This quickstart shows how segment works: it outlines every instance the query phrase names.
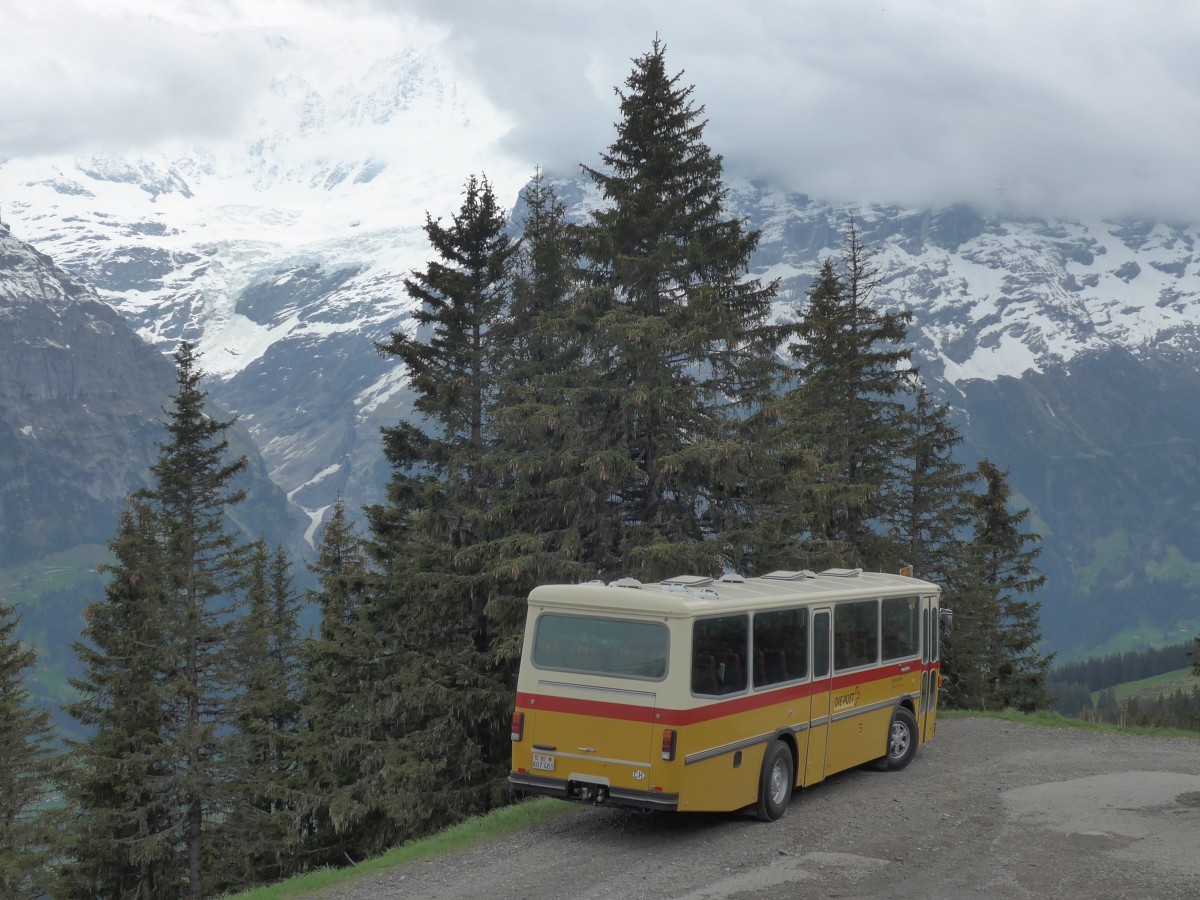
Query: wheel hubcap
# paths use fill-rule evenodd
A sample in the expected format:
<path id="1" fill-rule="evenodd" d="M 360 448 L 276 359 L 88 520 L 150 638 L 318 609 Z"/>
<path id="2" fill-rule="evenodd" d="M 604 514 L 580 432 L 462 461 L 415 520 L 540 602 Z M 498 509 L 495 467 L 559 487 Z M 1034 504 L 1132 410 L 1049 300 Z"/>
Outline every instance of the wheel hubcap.
<path id="1" fill-rule="evenodd" d="M 900 758 L 905 754 L 908 748 L 910 737 L 909 732 L 903 723 L 898 721 L 892 723 L 890 734 L 889 751 L 890 758 Z"/>
<path id="2" fill-rule="evenodd" d="M 776 804 L 782 803 L 786 796 L 788 788 L 786 767 L 781 760 L 772 769 L 770 781 L 770 796 L 773 803 Z"/>

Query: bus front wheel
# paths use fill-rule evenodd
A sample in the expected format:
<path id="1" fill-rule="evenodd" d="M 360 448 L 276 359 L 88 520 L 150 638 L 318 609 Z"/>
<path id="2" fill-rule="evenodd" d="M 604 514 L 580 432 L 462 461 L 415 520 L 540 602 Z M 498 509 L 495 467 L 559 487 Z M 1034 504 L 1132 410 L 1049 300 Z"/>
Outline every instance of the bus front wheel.
<path id="1" fill-rule="evenodd" d="M 759 798 L 756 810 L 757 817 L 763 821 L 774 821 L 781 817 L 786 811 L 791 798 L 794 781 L 794 765 L 790 748 L 781 740 L 775 740 L 768 747 L 764 756 L 760 779 Z"/>
<path id="2" fill-rule="evenodd" d="M 899 707 L 894 713 L 889 730 L 885 760 L 887 770 L 900 770 L 907 766 L 915 755 L 919 738 L 916 718 L 907 708 Z"/>

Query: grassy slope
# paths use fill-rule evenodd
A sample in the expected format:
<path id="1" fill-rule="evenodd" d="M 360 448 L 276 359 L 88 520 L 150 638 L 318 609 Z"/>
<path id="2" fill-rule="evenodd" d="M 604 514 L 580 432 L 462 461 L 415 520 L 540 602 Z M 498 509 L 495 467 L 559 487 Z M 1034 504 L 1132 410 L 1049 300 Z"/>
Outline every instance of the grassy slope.
<path id="1" fill-rule="evenodd" d="M 15 607 L 20 623 L 18 633 L 22 639 L 33 644 L 38 651 L 38 663 L 29 687 L 38 702 L 55 707 L 75 695 L 67 683 L 69 663 L 74 662 L 69 643 L 79 638 L 82 627 L 83 602 L 68 602 L 57 596 L 52 606 L 43 608 L 44 595 L 82 588 L 83 584 L 97 578 L 95 570 L 100 563 L 110 561 L 112 557 L 104 545 L 85 544 L 29 562 L 0 569 L 0 602 Z M 67 602 L 67 609 L 58 607 Z"/>
<path id="2" fill-rule="evenodd" d="M 1190 668 L 1185 668 L 1143 679 L 1114 686 L 1113 690 L 1118 703 L 1132 698 L 1138 701 L 1153 701 L 1164 695 L 1172 694 L 1181 689 L 1188 694 L 1196 687 L 1200 686 L 1200 678 L 1192 674 Z M 1092 696 L 1095 703 L 1101 692 L 1094 692 Z"/>
<path id="3" fill-rule="evenodd" d="M 573 804 L 548 798 L 540 798 L 507 806 L 480 817 L 474 818 L 425 839 L 407 843 L 373 859 L 364 861 L 353 867 L 342 869 L 326 869 L 293 878 L 277 884 L 234 895 L 241 900 L 276 900 L 306 896 L 313 892 L 347 882 L 372 873 L 458 850 L 482 841 L 498 838 L 564 814 L 574 808 Z"/>
<path id="4" fill-rule="evenodd" d="M 86 544 L 36 560 L 7 568 L 0 568 L 0 601 L 10 605 L 34 602 L 44 591 L 69 587 L 88 577 L 97 565 L 112 558 L 105 547 L 101 545 Z"/>

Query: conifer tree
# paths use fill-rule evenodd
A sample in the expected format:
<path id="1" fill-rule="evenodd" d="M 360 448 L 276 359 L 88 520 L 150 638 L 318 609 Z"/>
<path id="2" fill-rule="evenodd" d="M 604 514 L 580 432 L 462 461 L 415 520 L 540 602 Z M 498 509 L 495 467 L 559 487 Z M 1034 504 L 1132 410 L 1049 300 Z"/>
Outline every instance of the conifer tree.
<path id="1" fill-rule="evenodd" d="M 905 442 L 893 493 L 896 501 L 887 524 L 894 557 L 883 561 L 880 567 L 892 571 L 904 564 L 911 565 L 917 577 L 944 584 L 959 565 L 964 551 L 963 544 L 972 517 L 971 488 L 980 475 L 967 469 L 953 457 L 954 449 L 962 443 L 962 435 L 950 421 L 948 405 L 933 403 L 924 385 L 918 382 L 911 407 L 902 414 L 901 421 Z"/>
<path id="2" fill-rule="evenodd" d="M 471 177 L 461 207 L 448 227 L 429 217 L 425 230 L 438 257 L 406 281 L 406 290 L 422 305 L 416 319 L 430 330 L 426 341 L 398 333 L 379 349 L 400 359 L 410 371 L 422 424 L 402 423 L 385 431 L 385 454 L 394 469 L 385 503 L 367 510 L 373 535 L 372 552 L 380 577 L 363 616 L 374 666 L 366 730 L 371 741 L 361 794 L 383 811 L 402 837 L 434 829 L 506 800 L 505 765 L 493 759 L 492 749 L 508 718 L 512 695 L 492 661 L 493 631 L 487 608 L 495 585 L 481 551 L 511 525 L 497 521 L 487 503 L 493 481 L 485 460 L 504 358 L 511 350 L 503 340 L 515 244 L 506 231 L 506 217 L 486 179 Z"/>
<path id="3" fill-rule="evenodd" d="M 564 205 L 539 171 L 523 193 L 524 212 L 519 250 L 515 257 L 511 305 L 502 326 L 510 336 L 502 340 L 511 350 L 502 367 L 499 392 L 491 420 L 492 445 L 486 457 L 491 479 L 487 504 L 496 520 L 506 525 L 494 541 L 479 548 L 482 562 L 492 574 L 494 587 L 487 611 L 494 628 L 492 645 L 496 662 L 507 669 L 502 678 L 514 689 L 528 593 L 537 583 L 578 581 L 590 574 L 580 559 L 581 540 L 591 525 L 578 491 L 583 431 L 566 396 L 582 381 L 584 344 L 575 322 L 578 276 Z M 503 735 L 497 753 L 506 757 L 512 752 Z"/>
<path id="4" fill-rule="evenodd" d="M 903 455 L 904 435 L 902 424 L 905 398 L 914 375 L 910 365 L 911 350 L 903 346 L 912 314 L 883 312 L 871 304 L 879 274 L 852 218 L 844 239 L 839 268 L 826 259 L 808 294 L 808 303 L 797 324 L 799 340 L 789 347 L 796 361 L 797 384 L 787 395 L 785 427 L 797 433 L 797 439 L 812 441 L 821 465 L 809 496 L 813 523 L 806 541 L 819 566 L 831 563 L 879 568 L 886 551 L 877 526 L 894 514 L 896 497 L 888 490 L 897 482 L 896 461 Z"/>
<path id="5" fill-rule="evenodd" d="M 261 540 L 253 546 L 246 589 L 245 611 L 236 629 L 234 663 L 239 689 L 233 700 L 230 758 L 234 771 L 230 814 L 221 825 L 222 842 L 230 848 L 220 859 L 220 869 L 227 886 L 236 887 L 278 880 L 292 873 L 295 862 L 294 796 L 297 785 L 296 761 L 300 717 L 298 623 L 299 601 L 292 587 L 290 561 L 282 547 L 270 553 Z"/>
<path id="6" fill-rule="evenodd" d="M 205 832 L 228 813 L 227 737 L 222 728 L 230 721 L 228 700 L 234 688 L 234 671 L 230 657 L 231 631 L 247 550 L 226 527 L 225 510 L 244 499 L 244 491 L 232 488 L 233 478 L 246 467 L 245 457 L 226 462 L 228 442 L 223 435 L 233 422 L 210 417 L 203 406 L 207 394 L 200 386 L 203 376 L 192 346 L 184 341 L 175 354 L 177 386 L 166 426 L 169 440 L 159 445 L 159 456 L 151 470 L 154 484 L 141 495 L 155 504 L 163 530 L 166 583 L 166 618 L 165 689 L 169 702 L 164 715 L 166 739 L 172 750 L 174 773 L 167 788 L 183 807 L 189 896 L 204 897 Z"/>
<path id="7" fill-rule="evenodd" d="M 366 547 L 348 518 L 343 500 L 339 496 L 321 532 L 316 560 L 308 566 L 318 582 L 307 594 L 308 602 L 320 610 L 319 634 L 304 641 L 301 647 L 303 693 L 298 753 L 298 785 L 296 794 L 302 843 L 303 869 L 354 862 L 386 849 L 397 835 L 382 811 L 382 804 L 364 793 L 363 772 L 371 746 L 363 727 L 368 715 L 369 684 L 381 668 L 367 650 L 369 639 L 364 624 L 370 576 Z"/>
<path id="8" fill-rule="evenodd" d="M 620 96 L 621 120 L 600 168 L 584 167 L 607 201 L 578 232 L 587 285 L 579 300 L 581 324 L 587 329 L 587 376 L 569 393 L 579 421 L 588 425 L 582 445 L 587 448 L 578 489 L 592 503 L 587 515 L 594 525 L 583 546 L 583 556 L 600 574 L 657 578 L 685 572 L 718 573 L 729 560 L 729 549 L 717 538 L 745 513 L 733 490 L 744 448 L 735 436 L 736 422 L 769 396 L 779 374 L 774 354 L 784 335 L 768 319 L 777 284 L 744 277 L 759 237 L 726 213 L 721 158 L 703 142 L 703 108 L 692 104 L 692 88 L 667 72 L 664 45 L 656 39 L 649 52 L 637 59 Z"/>
<path id="9" fill-rule="evenodd" d="M 973 497 L 972 538 L 966 546 L 965 563 L 950 581 L 949 592 L 954 611 L 954 630 L 945 643 L 950 705 L 967 708 L 1036 710 L 1050 705 L 1045 679 L 1054 655 L 1042 655 L 1037 648 L 1041 638 L 1039 620 L 1040 604 L 1028 598 L 1046 579 L 1034 564 L 1041 550 L 1039 535 L 1024 530 L 1030 513 L 1028 509 L 1010 512 L 1011 493 L 1006 473 L 986 459 L 977 468 L 984 490 Z"/>
<path id="10" fill-rule="evenodd" d="M 236 694 L 236 673 L 231 656 L 232 631 L 247 551 L 226 528 L 225 511 L 244 497 L 230 482 L 246 466 L 244 457 L 229 463 L 224 433 L 232 422 L 214 419 L 205 412 L 201 373 L 191 344 L 183 342 L 175 354 L 177 392 L 165 412 L 167 437 L 151 470 L 152 485 L 133 496 L 112 547 L 117 560 L 104 602 L 89 609 L 88 641 L 77 648 L 86 672 L 78 684 L 83 699 L 70 709 L 73 716 L 96 731 L 74 750 L 81 820 L 103 831 L 74 837 L 66 876 L 77 884 L 102 883 L 95 891 L 119 896 L 204 896 L 206 870 L 223 850 L 209 839 L 216 825 L 228 820 L 230 805 L 230 699 Z M 129 687 L 128 695 L 113 692 L 117 686 Z"/>
<path id="11" fill-rule="evenodd" d="M 67 706 L 68 714 L 92 733 L 86 741 L 72 742 L 60 786 L 72 814 L 65 822 L 60 855 L 64 858 L 54 895 L 141 898 L 173 897 L 182 894 L 185 865 L 177 850 L 183 838 L 181 805 L 168 787 L 172 772 L 171 750 L 164 729 L 164 713 L 168 705 L 163 674 L 166 639 L 166 571 L 159 518 L 150 503 L 132 496 L 119 519 L 117 533 L 108 545 L 115 561 L 101 568 L 108 577 L 104 600 L 86 608 L 83 639 L 73 645 L 84 674 L 71 682 L 81 699 Z"/>
<path id="12" fill-rule="evenodd" d="M 498 342 L 496 325 L 506 313 L 515 245 L 506 231 L 507 212 L 499 205 L 488 179 L 470 176 L 465 187 L 462 205 L 447 227 L 427 214 L 425 233 L 438 258 L 404 280 L 406 291 L 419 305 L 412 318 L 429 333 L 417 336 L 396 332 L 378 349 L 401 359 L 408 370 L 417 396 L 416 409 L 430 421 L 434 435 L 450 449 L 466 444 L 477 449 L 483 445 L 485 420 L 497 388 L 497 358 L 508 351 Z"/>
<path id="13" fill-rule="evenodd" d="M 51 756 L 49 712 L 33 708 L 25 682 L 26 673 L 32 671 L 36 661 L 35 649 L 23 647 L 15 634 L 18 621 L 14 607 L 0 602 L 0 896 L 15 898 L 35 898 L 43 895 L 49 857 L 50 822 L 38 806 L 46 797 L 50 786 Z"/>

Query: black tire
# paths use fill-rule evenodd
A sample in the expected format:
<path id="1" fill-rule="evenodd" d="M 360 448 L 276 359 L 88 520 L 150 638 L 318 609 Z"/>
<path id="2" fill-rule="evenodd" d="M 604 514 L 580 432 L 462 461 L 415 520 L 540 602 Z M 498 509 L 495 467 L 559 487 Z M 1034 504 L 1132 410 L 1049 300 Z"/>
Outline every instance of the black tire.
<path id="1" fill-rule="evenodd" d="M 906 767 L 916 755 L 919 738 L 918 725 L 915 716 L 907 708 L 901 707 L 896 709 L 890 724 L 884 761 L 888 770 L 897 771 Z"/>
<path id="2" fill-rule="evenodd" d="M 760 820 L 769 822 L 779 819 L 786 811 L 790 802 L 794 785 L 794 762 L 791 751 L 787 744 L 781 740 L 774 740 L 768 747 L 764 756 L 760 778 L 759 797 L 756 809 L 756 815 Z"/>

